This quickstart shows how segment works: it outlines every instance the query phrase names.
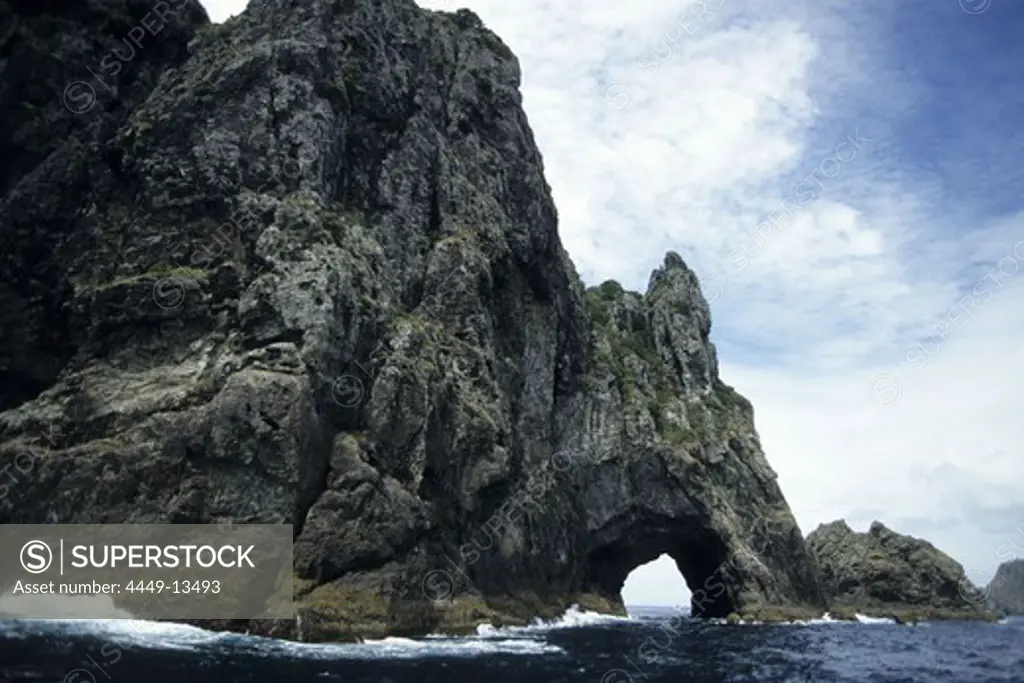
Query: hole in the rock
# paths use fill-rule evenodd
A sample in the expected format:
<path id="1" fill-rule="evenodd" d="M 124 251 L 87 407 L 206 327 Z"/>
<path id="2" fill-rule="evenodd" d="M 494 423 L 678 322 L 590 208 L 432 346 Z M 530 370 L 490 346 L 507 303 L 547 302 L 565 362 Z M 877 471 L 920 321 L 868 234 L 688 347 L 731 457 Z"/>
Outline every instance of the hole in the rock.
<path id="1" fill-rule="evenodd" d="M 690 603 L 691 593 L 674 560 L 667 554 L 662 554 L 655 560 L 637 567 L 627 576 L 621 592 L 622 598 L 629 612 L 642 611 L 646 607 L 688 607 Z"/>
<path id="2" fill-rule="evenodd" d="M 722 618 L 735 611 L 736 577 L 731 575 L 725 544 L 716 533 L 688 524 L 667 524 L 657 519 L 646 519 L 632 525 L 609 529 L 589 554 L 587 585 L 589 592 L 614 600 L 621 599 L 628 605 L 639 600 L 656 600 L 656 604 L 668 604 L 680 593 L 666 594 L 673 584 L 679 592 L 687 588 L 691 594 L 689 602 L 692 616 Z M 638 579 L 631 579 L 629 593 L 624 592 L 628 576 L 639 571 Z M 641 586 L 644 597 L 637 593 Z"/>

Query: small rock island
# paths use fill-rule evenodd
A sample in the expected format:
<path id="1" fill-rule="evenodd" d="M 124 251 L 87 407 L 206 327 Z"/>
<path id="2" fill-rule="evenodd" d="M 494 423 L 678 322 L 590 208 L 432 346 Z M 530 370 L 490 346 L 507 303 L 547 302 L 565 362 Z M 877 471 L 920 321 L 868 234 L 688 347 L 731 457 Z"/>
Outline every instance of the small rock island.
<path id="1" fill-rule="evenodd" d="M 866 533 L 855 533 L 843 519 L 819 526 L 807 537 L 807 545 L 818 567 L 820 579 L 834 617 L 850 618 L 857 614 L 879 618 L 890 618 L 902 623 L 934 619 L 993 620 L 998 616 L 986 607 L 983 590 L 970 583 L 961 565 L 927 541 L 894 532 L 879 521 L 873 522 Z"/>
<path id="2" fill-rule="evenodd" d="M 1024 559 L 1014 559 L 1001 564 L 992 580 L 986 588 L 988 603 L 991 608 L 1011 616 L 1017 616 L 1024 615 Z"/>

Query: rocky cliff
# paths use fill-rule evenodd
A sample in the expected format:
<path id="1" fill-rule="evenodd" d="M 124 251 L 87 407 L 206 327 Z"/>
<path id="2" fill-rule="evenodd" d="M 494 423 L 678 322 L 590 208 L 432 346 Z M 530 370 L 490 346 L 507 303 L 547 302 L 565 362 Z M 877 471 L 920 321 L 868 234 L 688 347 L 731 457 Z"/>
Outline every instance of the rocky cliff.
<path id="1" fill-rule="evenodd" d="M 244 15 L 212 27 L 195 2 L 92 1 L 0 4 L 0 229 L 3 233 L 0 458 L 13 477 L 0 497 L 0 523 L 165 522 L 264 522 L 294 524 L 297 591 L 304 627 L 260 625 L 268 633 L 313 639 L 469 626 L 480 621 L 554 615 L 573 602 L 608 610 L 621 609 L 620 588 L 631 569 L 668 552 L 694 592 L 693 612 L 706 616 L 822 613 L 825 604 L 805 544 L 760 447 L 750 404 L 719 379 L 708 308 L 692 271 L 671 252 L 640 295 L 610 282 L 585 290 L 557 236 L 557 215 L 521 101 L 517 58 L 472 12 L 423 12 L 409 0 L 253 0 Z"/>
<path id="2" fill-rule="evenodd" d="M 991 619 L 995 616 L 984 607 L 984 592 L 969 582 L 961 565 L 927 541 L 894 532 L 878 521 L 874 522 L 866 533 L 856 533 L 842 520 L 821 525 L 808 536 L 807 545 L 819 569 L 821 582 L 834 616 L 850 617 L 854 614 L 892 618 L 902 622 L 912 622 L 924 619 Z"/>
<path id="3" fill-rule="evenodd" d="M 1015 559 L 1001 564 L 992 580 L 986 588 L 988 604 L 991 608 L 1008 615 L 1024 615 L 1024 559 Z"/>

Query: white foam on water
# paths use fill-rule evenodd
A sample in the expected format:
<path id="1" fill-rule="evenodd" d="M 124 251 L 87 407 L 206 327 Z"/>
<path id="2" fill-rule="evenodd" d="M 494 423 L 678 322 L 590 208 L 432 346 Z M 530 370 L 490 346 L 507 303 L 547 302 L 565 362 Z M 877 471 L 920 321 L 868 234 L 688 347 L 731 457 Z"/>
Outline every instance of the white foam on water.
<path id="1" fill-rule="evenodd" d="M 839 625 L 862 624 L 893 624 L 897 623 L 891 619 L 881 618 L 873 618 L 858 614 L 855 615 L 855 620 L 841 619 L 834 618 L 831 614 L 826 612 L 822 617 L 814 619 L 782 622 L 773 622 L 773 624 L 786 625 L 822 625 L 826 624 Z"/>
<path id="2" fill-rule="evenodd" d="M 536 655 L 545 654 L 565 654 L 562 648 L 540 641 L 511 639 L 503 640 L 488 640 L 473 638 L 432 639 L 424 640 L 396 637 L 351 644 L 307 644 L 284 641 L 271 641 L 263 647 L 268 653 L 321 660 L 368 659 L 417 659 L 433 657 L 473 657 L 497 654 Z"/>
<path id="3" fill-rule="evenodd" d="M 896 624 L 895 620 L 887 618 L 876 618 L 867 616 L 860 614 L 855 614 L 855 617 L 860 624 Z"/>
<path id="4" fill-rule="evenodd" d="M 638 619 L 631 617 L 622 617 L 583 610 L 577 605 L 571 605 L 560 618 L 546 622 L 540 619 L 536 619 L 533 625 L 523 626 L 495 627 L 490 624 L 482 624 L 477 627 L 476 633 L 477 637 L 486 639 L 514 637 L 521 637 L 541 634 L 555 630 L 596 626 L 619 623 L 635 623 Z"/>
<path id="5" fill-rule="evenodd" d="M 636 621 L 633 617 L 625 617 L 581 610 L 579 605 L 572 605 L 561 618 L 553 622 L 546 624 L 546 628 L 569 628 L 618 623 L 627 623 Z"/>
<path id="6" fill-rule="evenodd" d="M 810 625 L 818 625 L 839 623 L 839 620 L 833 619 L 829 613 L 825 613 L 822 617 L 804 620 L 798 620 L 782 622 L 777 622 L 783 625 L 799 625 L 803 626 Z"/>
<path id="7" fill-rule="evenodd" d="M 457 640 L 443 641 L 410 641 L 416 644 L 411 646 L 406 639 L 397 639 L 403 642 L 388 642 L 396 639 L 386 639 L 376 644 L 383 647 L 412 647 L 423 652 L 442 654 L 458 654 L 462 653 L 475 654 L 510 653 L 527 654 L 564 653 L 564 649 L 542 641 L 519 639 L 503 639 L 499 640 L 466 638 Z M 373 643 L 365 644 L 372 647 Z"/>
<path id="8" fill-rule="evenodd" d="M 565 654 L 563 649 L 540 640 L 460 638 L 418 640 L 409 638 L 393 637 L 356 643 L 316 644 L 294 642 L 227 632 L 216 632 L 185 624 L 134 620 L 21 620 L 0 623 L 0 634 L 21 639 L 33 635 L 76 637 L 88 636 L 101 638 L 119 645 L 156 650 L 170 650 L 190 652 L 229 652 L 234 649 L 265 655 L 281 655 L 322 660 L 367 659 L 407 659 L 440 656 L 444 657 L 477 656 L 495 654 Z"/>
<path id="9" fill-rule="evenodd" d="M 163 649 L 191 651 L 200 646 L 239 638 L 238 634 L 210 631 L 194 626 L 179 623 L 121 619 L 39 619 L 0 622 L 0 633 L 20 638 L 36 635 L 75 637 L 89 636 L 102 638 L 119 645 L 144 647 L 150 649 Z"/>
<path id="10" fill-rule="evenodd" d="M 872 624 L 895 624 L 895 620 L 884 618 L 873 618 L 858 614 L 854 616 L 856 620 L 837 619 L 827 612 L 821 617 L 812 619 L 802 620 L 770 622 L 770 625 L 777 626 L 791 625 L 800 626 L 833 625 Z M 749 621 L 739 620 L 735 625 L 751 626 L 756 625 L 763 625 L 767 622 L 756 620 Z M 725 618 L 714 618 L 707 621 L 717 625 L 729 625 Z"/>

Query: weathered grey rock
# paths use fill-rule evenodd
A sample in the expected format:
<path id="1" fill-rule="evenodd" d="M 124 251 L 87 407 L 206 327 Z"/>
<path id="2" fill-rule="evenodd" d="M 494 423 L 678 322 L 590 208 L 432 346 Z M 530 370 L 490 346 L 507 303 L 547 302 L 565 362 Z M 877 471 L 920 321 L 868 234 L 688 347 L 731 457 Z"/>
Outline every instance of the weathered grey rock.
<path id="1" fill-rule="evenodd" d="M 866 533 L 856 533 L 842 520 L 821 525 L 808 536 L 807 545 L 817 565 L 821 582 L 833 612 L 839 616 L 850 616 L 855 613 L 876 617 L 888 617 L 903 621 L 917 621 L 923 619 L 992 619 L 995 615 L 984 607 L 984 593 L 970 582 L 960 564 L 927 541 L 894 532 L 879 522 L 873 522 Z"/>
<path id="2" fill-rule="evenodd" d="M 1024 559 L 1015 559 L 1001 564 L 997 570 L 996 574 L 986 588 L 988 604 L 991 608 L 1008 615 L 1024 615 Z"/>
<path id="3" fill-rule="evenodd" d="M 170 0 L 164 3 L 130 2 L 126 0 L 90 0 L 40 3 L 0 0 L 0 150 L 0 194 L 3 198 L 0 261 L 0 410 L 6 409 L 51 386 L 73 355 L 75 326 L 65 307 L 72 301 L 74 282 L 59 271 L 81 255 L 79 250 L 101 237 L 97 204 L 111 193 L 132 193 L 118 174 L 120 152 L 109 141 L 168 69 L 187 58 L 187 44 L 197 26 L 209 20 L 196 0 Z"/>
<path id="4" fill-rule="evenodd" d="M 145 53 L 147 77 L 106 103 L 94 123 L 39 136 L 47 152 L 18 158 L 0 196 L 0 227 L 10 251 L 1 286 L 21 318 L 4 318 L 6 411 L 0 414 L 0 463 L 22 455 L 25 466 L 0 502 L 0 522 L 275 522 L 295 524 L 297 589 L 303 626 L 219 624 L 312 639 L 471 626 L 479 621 L 553 616 L 572 603 L 621 611 L 620 590 L 630 569 L 669 552 L 694 591 L 695 614 L 790 617 L 822 613 L 825 605 L 804 541 L 761 449 L 749 403 L 719 379 L 707 305 L 693 272 L 672 252 L 641 295 L 608 283 L 585 291 L 557 236 L 557 216 L 521 103 L 519 66 L 513 54 L 469 12 L 423 12 L 410 0 L 253 0 L 244 14 L 219 27 L 203 26 L 189 42 L 187 58 L 178 51 Z M 62 79 L 39 83 L 44 120 L 62 121 Z M 124 22 L 79 22 L 79 32 L 115 41 Z M 189 28 L 163 38 L 181 47 Z"/>

